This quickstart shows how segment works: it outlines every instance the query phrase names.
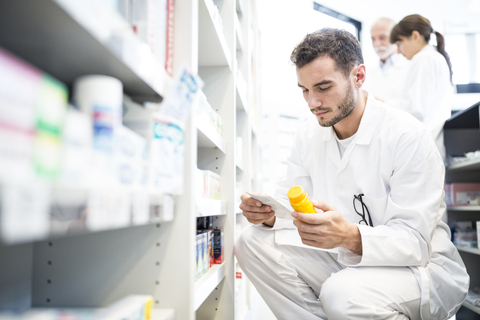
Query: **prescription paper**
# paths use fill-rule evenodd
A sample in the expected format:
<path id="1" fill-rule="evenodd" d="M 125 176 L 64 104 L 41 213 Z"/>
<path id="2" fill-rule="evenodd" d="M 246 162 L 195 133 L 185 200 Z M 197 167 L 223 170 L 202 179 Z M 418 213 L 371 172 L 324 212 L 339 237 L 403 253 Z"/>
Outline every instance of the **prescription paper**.
<path id="1" fill-rule="evenodd" d="M 271 206 L 272 210 L 275 211 L 275 216 L 282 219 L 294 220 L 294 219 L 291 215 L 291 214 L 294 210 L 288 205 L 282 203 L 278 200 L 271 196 L 267 194 L 255 194 L 247 192 L 245 192 L 253 198 L 261 202 L 265 205 Z"/>

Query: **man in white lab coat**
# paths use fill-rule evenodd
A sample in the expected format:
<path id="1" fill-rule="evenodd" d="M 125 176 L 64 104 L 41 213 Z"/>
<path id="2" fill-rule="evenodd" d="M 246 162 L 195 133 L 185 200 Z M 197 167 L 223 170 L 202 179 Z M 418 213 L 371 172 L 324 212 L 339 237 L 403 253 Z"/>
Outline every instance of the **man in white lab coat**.
<path id="1" fill-rule="evenodd" d="M 364 86 L 365 89 L 376 98 L 385 101 L 391 99 L 398 99 L 403 92 L 402 88 L 404 84 L 403 80 L 408 72 L 408 60 L 402 54 L 398 53 L 397 45 L 390 43 L 390 32 L 396 23 L 392 18 L 382 17 L 375 21 L 371 28 L 371 36 L 372 44 L 379 59 L 379 63 L 368 67 L 368 76 Z"/>
<path id="2" fill-rule="evenodd" d="M 276 218 L 270 208 L 244 193 L 240 207 L 248 221 L 254 224 L 244 230 L 235 245 L 235 253 L 241 267 L 278 319 L 447 319 L 456 312 L 467 295 L 469 279 L 460 256 L 450 240 L 450 229 L 440 220 L 446 206 L 443 200 L 444 166 L 433 141 L 423 125 L 407 113 L 388 107 L 361 89 L 366 77 L 360 45 L 352 35 L 345 31 L 334 29 L 322 29 L 305 37 L 292 53 L 291 59 L 296 65 L 298 84 L 314 116 L 306 121 L 297 134 L 291 155 L 288 160 L 288 170 L 286 179 L 278 183 L 275 197 L 285 199 L 290 186 L 301 185 L 322 214 L 291 213 L 294 220 Z"/>

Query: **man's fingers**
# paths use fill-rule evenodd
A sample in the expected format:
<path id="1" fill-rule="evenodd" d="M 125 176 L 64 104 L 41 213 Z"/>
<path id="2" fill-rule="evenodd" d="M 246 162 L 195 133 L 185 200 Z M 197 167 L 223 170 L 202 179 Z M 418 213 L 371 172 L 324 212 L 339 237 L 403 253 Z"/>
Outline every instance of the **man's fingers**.
<path id="1" fill-rule="evenodd" d="M 316 213 L 310 213 L 294 212 L 294 217 L 302 222 L 309 224 L 316 224 L 314 225 L 322 224 L 323 220 L 321 216 L 323 214 L 319 213 L 315 214 Z"/>
<path id="2" fill-rule="evenodd" d="M 248 221 L 252 223 L 257 224 L 261 223 L 271 218 L 275 213 L 274 211 L 270 211 L 269 213 L 261 213 L 246 211 L 244 211 L 243 214 L 247 219 Z"/>
<path id="3" fill-rule="evenodd" d="M 322 200 L 312 200 L 312 204 L 317 208 L 320 209 L 325 212 L 328 211 L 332 211 L 337 209 L 332 205 Z"/>
<path id="4" fill-rule="evenodd" d="M 266 213 L 270 212 L 272 209 L 270 206 L 264 205 L 259 201 L 254 199 L 249 199 L 245 200 L 242 200 L 242 202 L 239 206 L 239 208 L 243 211 L 259 212 Z M 255 201 L 250 201 L 253 200 Z"/>

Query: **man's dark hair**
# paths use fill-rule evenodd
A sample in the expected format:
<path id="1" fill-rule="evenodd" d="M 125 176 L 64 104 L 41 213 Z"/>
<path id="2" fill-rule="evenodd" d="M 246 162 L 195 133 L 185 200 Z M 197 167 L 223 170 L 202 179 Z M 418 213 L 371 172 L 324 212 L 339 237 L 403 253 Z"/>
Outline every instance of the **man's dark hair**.
<path id="1" fill-rule="evenodd" d="M 344 30 L 329 28 L 325 28 L 306 35 L 304 39 L 296 46 L 292 53 L 290 58 L 297 68 L 301 68 L 319 57 L 330 56 L 336 63 L 336 67 L 347 77 L 352 69 L 356 66 L 363 63 L 363 57 L 359 41 L 350 33 Z"/>

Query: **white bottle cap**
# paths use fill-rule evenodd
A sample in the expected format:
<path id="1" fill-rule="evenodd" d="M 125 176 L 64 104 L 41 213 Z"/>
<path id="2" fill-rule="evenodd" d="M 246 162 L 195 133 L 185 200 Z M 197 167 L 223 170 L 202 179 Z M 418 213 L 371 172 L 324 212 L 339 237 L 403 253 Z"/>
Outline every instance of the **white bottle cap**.
<path id="1" fill-rule="evenodd" d="M 121 81 L 113 77 L 102 75 L 86 75 L 75 80 L 73 87 L 73 102 L 81 111 L 91 115 L 93 105 L 100 105 L 121 112 L 122 101 L 123 97 L 123 87 Z"/>

